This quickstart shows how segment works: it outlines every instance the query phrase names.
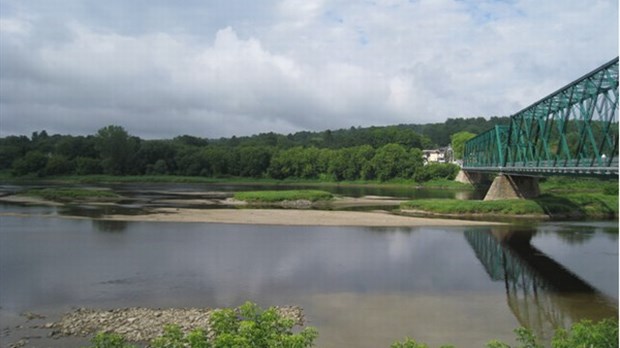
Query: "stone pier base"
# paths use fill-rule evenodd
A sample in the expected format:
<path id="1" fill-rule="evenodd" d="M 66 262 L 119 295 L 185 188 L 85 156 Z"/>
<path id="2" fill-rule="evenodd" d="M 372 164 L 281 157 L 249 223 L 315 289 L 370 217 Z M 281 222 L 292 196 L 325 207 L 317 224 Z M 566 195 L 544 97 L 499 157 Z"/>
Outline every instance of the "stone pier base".
<path id="1" fill-rule="evenodd" d="M 540 191 L 538 183 L 538 177 L 524 176 L 515 176 L 500 174 L 493 181 L 484 199 L 485 201 L 492 200 L 519 199 L 526 199 L 538 197 L 540 195 Z"/>
<path id="2" fill-rule="evenodd" d="M 483 173 L 477 172 L 468 172 L 460 170 L 455 179 L 453 179 L 457 182 L 474 185 L 475 186 L 482 185 L 486 184 L 487 185 L 491 182 L 488 175 Z"/>

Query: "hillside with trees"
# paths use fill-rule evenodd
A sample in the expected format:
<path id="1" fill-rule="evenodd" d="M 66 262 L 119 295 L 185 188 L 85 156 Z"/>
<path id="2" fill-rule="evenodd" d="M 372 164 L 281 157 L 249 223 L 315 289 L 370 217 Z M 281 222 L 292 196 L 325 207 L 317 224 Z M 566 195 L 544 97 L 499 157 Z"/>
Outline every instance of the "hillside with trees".
<path id="1" fill-rule="evenodd" d="M 85 136 L 62 135 L 58 134 L 49 135 L 45 130 L 32 133 L 31 137 L 17 135 L 0 138 L 0 171 L 9 172 L 15 176 L 42 176 L 103 174 L 112 175 L 178 175 L 182 176 L 316 179 L 331 181 L 414 179 L 423 166 L 422 149 L 448 145 L 452 134 L 464 131 L 475 134 L 501 123 L 507 122 L 507 118 L 494 117 L 489 120 L 483 118 L 461 119 L 449 119 L 443 123 L 420 125 L 405 125 L 343 129 L 312 132 L 305 131 L 287 135 L 267 133 L 244 137 L 209 139 L 186 135 L 178 136 L 172 139 L 147 140 L 131 135 L 122 126 L 112 125 L 100 129 L 96 134 Z M 434 168 L 433 173 L 453 172 Z M 429 176 L 427 171 L 420 178 Z"/>

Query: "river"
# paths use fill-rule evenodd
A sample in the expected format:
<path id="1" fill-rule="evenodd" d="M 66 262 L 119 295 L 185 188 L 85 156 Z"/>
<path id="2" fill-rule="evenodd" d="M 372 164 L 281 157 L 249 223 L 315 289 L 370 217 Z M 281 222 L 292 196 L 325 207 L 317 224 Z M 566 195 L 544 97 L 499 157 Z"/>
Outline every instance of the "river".
<path id="1" fill-rule="evenodd" d="M 29 325 L 56 320 L 62 313 L 77 307 L 111 308 L 137 306 L 160 308 L 173 307 L 214 307 L 237 306 L 249 299 L 264 307 L 274 305 L 298 305 L 303 307 L 308 324 L 319 329 L 318 347 L 385 347 L 407 336 L 434 346 L 453 343 L 458 347 L 482 347 L 491 339 L 514 341 L 513 328 L 526 326 L 547 339 L 554 326 L 567 326 L 578 319 L 617 316 L 618 300 L 618 222 L 551 222 L 514 225 L 503 227 L 418 227 L 396 228 L 266 226 L 198 223 L 126 222 L 62 218 L 60 208 L 0 205 L 0 212 L 23 212 L 32 216 L 0 216 L 0 320 L 3 331 L 0 340 L 3 348 L 25 336 L 31 336 L 26 347 L 78 347 L 88 341 L 81 339 L 48 339 L 44 329 L 29 329 Z M 45 315 L 46 319 L 28 321 L 19 313 L 32 312 Z"/>

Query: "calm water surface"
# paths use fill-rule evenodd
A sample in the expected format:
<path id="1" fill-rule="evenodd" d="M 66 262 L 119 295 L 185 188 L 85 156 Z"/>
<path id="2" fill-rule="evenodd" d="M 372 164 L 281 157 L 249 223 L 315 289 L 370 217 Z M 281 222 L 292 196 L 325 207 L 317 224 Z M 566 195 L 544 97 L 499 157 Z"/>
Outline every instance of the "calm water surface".
<path id="1" fill-rule="evenodd" d="M 54 217 L 54 208 L 21 208 L 13 206 L 0 206 L 0 211 L 36 213 L 29 217 L 0 216 L 0 316 L 3 328 L 22 311 L 31 311 L 48 315 L 50 320 L 75 306 L 106 308 L 129 306 L 167 307 L 213 307 L 236 306 L 249 299 L 262 305 L 302 305 L 309 323 L 319 329 L 318 347 L 388 347 L 394 341 L 408 336 L 435 346 L 451 343 L 463 347 L 482 347 L 491 337 L 511 341 L 513 328 L 524 325 L 547 337 L 552 326 L 567 325 L 578 319 L 617 316 L 618 296 L 618 226 L 617 222 L 547 223 L 531 227 L 486 228 L 371 228 L 262 226 L 195 223 L 112 222 Z M 43 338 L 30 340 L 31 346 L 79 346 L 77 340 L 65 340 L 60 343 Z M 16 337 L 4 335 L 0 340 L 3 346 Z"/>

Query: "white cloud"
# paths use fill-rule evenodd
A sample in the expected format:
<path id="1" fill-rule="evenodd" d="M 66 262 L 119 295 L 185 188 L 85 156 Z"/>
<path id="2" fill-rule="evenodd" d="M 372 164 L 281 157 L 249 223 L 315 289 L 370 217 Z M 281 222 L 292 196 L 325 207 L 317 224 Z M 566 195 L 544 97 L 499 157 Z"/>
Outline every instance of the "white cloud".
<path id="1" fill-rule="evenodd" d="M 235 10 L 243 7 L 235 2 L 226 7 L 195 8 L 207 19 L 203 24 L 190 15 L 193 11 L 155 3 L 151 15 L 165 18 L 168 25 L 157 27 L 157 21 L 141 22 L 133 28 L 124 2 L 106 2 L 109 13 L 125 13 L 122 27 L 107 18 L 71 5 L 64 12 L 38 3 L 15 5 L 19 10 L 5 11 L 0 20 L 0 135 L 16 133 L 27 134 L 38 129 L 67 133 L 93 133 L 100 127 L 113 123 L 125 126 L 135 134 L 152 137 L 170 137 L 184 133 L 212 137 L 252 134 L 271 131 L 281 132 L 402 123 L 440 122 L 448 117 L 505 115 L 513 113 L 617 55 L 618 47 L 618 4 L 613 0 L 550 2 L 524 0 L 504 1 L 414 1 L 334 2 L 287 0 L 274 4 L 267 2 L 254 17 Z"/>

